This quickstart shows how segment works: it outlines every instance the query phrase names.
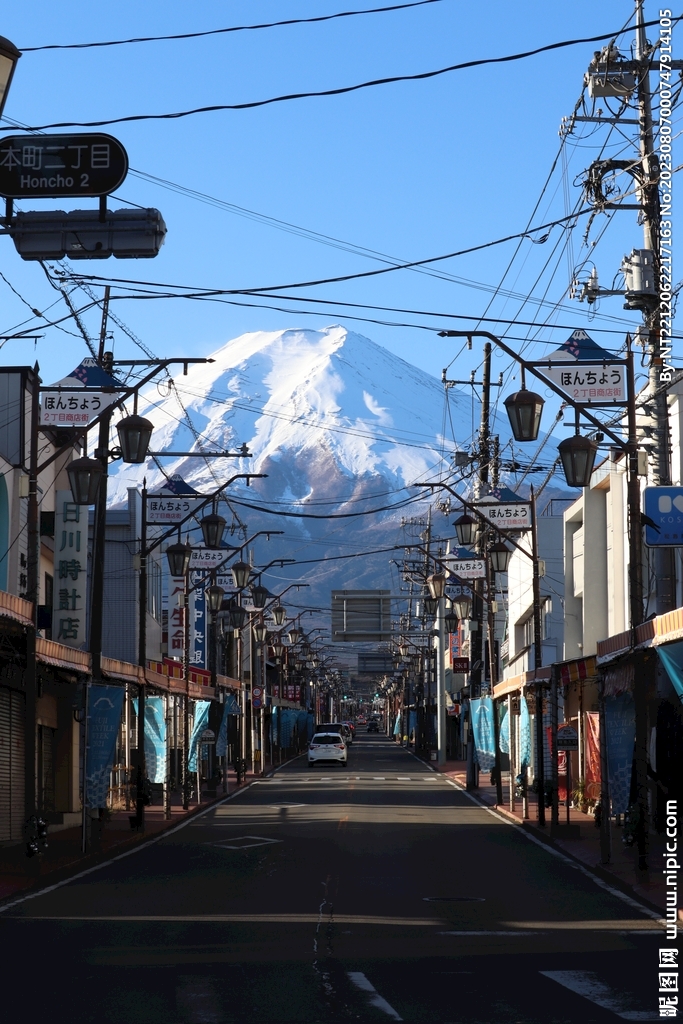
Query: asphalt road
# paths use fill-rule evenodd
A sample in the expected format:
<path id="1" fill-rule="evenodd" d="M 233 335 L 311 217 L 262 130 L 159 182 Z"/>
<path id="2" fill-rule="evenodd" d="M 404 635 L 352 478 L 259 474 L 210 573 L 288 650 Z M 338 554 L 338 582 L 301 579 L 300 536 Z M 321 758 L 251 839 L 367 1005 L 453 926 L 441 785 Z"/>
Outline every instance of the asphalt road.
<path id="1" fill-rule="evenodd" d="M 8 1020 L 111 1024 L 174 1024 L 178 1022 L 304 1022 L 397 1020 L 471 1024 L 584 1024 L 620 1020 L 657 1020 L 657 948 L 668 945 L 652 917 L 620 898 L 571 863 L 553 855 L 518 829 L 477 805 L 451 784 L 384 736 L 360 735 L 350 750 L 348 766 L 309 767 L 304 756 L 152 844 L 71 881 L 4 909 L 0 914 L 0 945 L 4 967 L 3 1007 L 13 1011 Z"/>

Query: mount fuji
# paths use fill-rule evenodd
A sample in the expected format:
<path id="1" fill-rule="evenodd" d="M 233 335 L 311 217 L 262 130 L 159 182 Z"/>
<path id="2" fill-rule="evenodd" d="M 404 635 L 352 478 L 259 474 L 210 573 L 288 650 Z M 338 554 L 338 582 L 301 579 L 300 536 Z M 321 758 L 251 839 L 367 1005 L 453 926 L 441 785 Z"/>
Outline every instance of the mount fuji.
<path id="1" fill-rule="evenodd" d="M 391 588 L 390 552 L 345 558 L 339 557 L 402 543 L 401 517 L 424 513 L 428 499 L 411 486 L 417 482 L 450 476 L 454 441 L 443 436 L 444 396 L 443 383 L 366 338 L 335 325 L 324 329 L 249 333 L 233 339 L 213 353 L 213 363 L 190 365 L 187 374 L 141 394 L 138 411 L 154 423 L 152 451 L 193 452 L 189 457 L 149 459 L 145 466 L 113 466 L 109 484 L 109 504 L 114 507 L 125 504 L 127 487 L 140 487 L 146 476 L 148 492 L 159 493 L 175 473 L 199 492 L 208 495 L 235 473 L 267 473 L 247 488 L 243 480 L 235 481 L 226 492 L 237 518 L 247 523 L 249 535 L 267 529 L 285 531 L 268 544 L 261 538 L 255 543 L 255 562 L 262 565 L 280 556 L 305 563 L 270 570 L 263 580 L 273 591 L 282 590 L 285 581 L 300 579 L 310 584 L 312 590 L 300 593 L 306 604 L 329 605 L 329 589 Z M 458 448 L 470 444 L 470 396 L 455 389 L 449 395 L 451 419 L 462 432 Z M 203 460 L 201 451 L 236 451 L 246 442 L 253 457 Z M 494 426 L 506 443 L 510 429 L 502 422 Z M 239 545 L 245 538 L 237 532 L 229 541 Z"/>

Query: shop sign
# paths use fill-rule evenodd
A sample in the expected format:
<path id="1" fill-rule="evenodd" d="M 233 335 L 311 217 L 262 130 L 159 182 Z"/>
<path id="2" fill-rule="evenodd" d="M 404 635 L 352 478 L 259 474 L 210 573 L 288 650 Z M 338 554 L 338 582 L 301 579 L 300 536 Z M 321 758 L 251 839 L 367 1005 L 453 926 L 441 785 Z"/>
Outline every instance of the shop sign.
<path id="1" fill-rule="evenodd" d="M 52 638 L 59 643 L 75 648 L 82 648 L 86 642 L 86 606 L 88 527 L 88 507 L 74 504 L 71 490 L 60 490 L 56 492 L 55 509 L 54 564 Z"/>
<path id="2" fill-rule="evenodd" d="M 557 735 L 557 751 L 569 751 L 578 750 L 578 733 L 576 729 L 569 725 L 563 725 L 558 728 Z"/>

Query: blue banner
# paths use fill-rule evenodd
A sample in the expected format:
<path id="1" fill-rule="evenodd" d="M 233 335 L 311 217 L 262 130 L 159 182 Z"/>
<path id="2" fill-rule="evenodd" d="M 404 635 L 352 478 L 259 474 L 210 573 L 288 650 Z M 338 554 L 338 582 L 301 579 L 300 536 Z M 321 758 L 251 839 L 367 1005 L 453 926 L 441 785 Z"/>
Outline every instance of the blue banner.
<path id="1" fill-rule="evenodd" d="M 166 765 L 167 761 L 166 740 L 167 732 L 164 714 L 163 701 L 162 697 L 146 697 L 145 704 L 144 744 L 146 775 L 148 780 L 153 783 L 164 783 L 166 776 Z M 138 713 L 138 699 L 134 698 L 131 702 L 136 716 Z"/>
<path id="2" fill-rule="evenodd" d="M 315 717 L 313 712 L 308 712 L 307 719 L 307 723 L 306 732 L 307 738 L 310 742 L 314 733 L 315 723 Z"/>
<path id="3" fill-rule="evenodd" d="M 495 753 L 493 719 L 493 706 L 491 697 L 484 697 L 480 699 L 471 699 L 470 704 L 470 711 L 472 728 L 477 759 L 481 772 L 490 772 L 495 763 Z"/>
<path id="4" fill-rule="evenodd" d="M 85 785 L 85 803 L 88 808 L 97 808 L 106 806 L 110 775 L 116 752 L 116 745 L 120 724 L 125 691 L 124 687 L 98 684 L 89 684 L 87 688 L 87 739 Z"/>
<path id="5" fill-rule="evenodd" d="M 230 715 L 240 715 L 241 711 L 234 695 L 230 693 L 226 696 L 223 708 L 223 713 L 219 732 L 216 741 L 215 752 L 216 756 L 225 756 L 227 751 L 227 734 Z"/>
<path id="6" fill-rule="evenodd" d="M 618 697 L 605 697 L 605 722 L 608 774 L 612 814 L 621 814 L 627 811 L 629 804 L 630 789 L 635 739 L 635 707 L 632 695 L 628 693 L 622 693 Z"/>
<path id="7" fill-rule="evenodd" d="M 504 706 L 499 728 L 499 745 L 501 752 L 509 754 L 510 748 L 509 721 L 508 711 L 506 706 Z"/>
<path id="8" fill-rule="evenodd" d="M 210 701 L 198 700 L 195 704 L 195 711 L 194 724 L 190 740 L 188 764 L 188 771 L 197 771 L 197 750 L 199 737 L 203 731 L 207 728 L 209 715 Z"/>
<path id="9" fill-rule="evenodd" d="M 280 715 L 280 710 L 277 706 L 273 706 L 271 712 L 270 728 L 271 734 L 271 740 L 272 744 L 276 744 L 277 742 L 278 716 Z"/>
<path id="10" fill-rule="evenodd" d="M 683 642 L 680 641 L 662 646 L 657 646 L 655 649 L 680 700 L 683 702 Z"/>
<path id="11" fill-rule="evenodd" d="M 531 739 L 530 720 L 527 702 L 525 697 L 521 694 L 520 699 L 520 727 L 519 738 L 520 747 L 519 751 L 520 759 L 520 771 L 524 772 L 530 765 L 531 761 Z"/>

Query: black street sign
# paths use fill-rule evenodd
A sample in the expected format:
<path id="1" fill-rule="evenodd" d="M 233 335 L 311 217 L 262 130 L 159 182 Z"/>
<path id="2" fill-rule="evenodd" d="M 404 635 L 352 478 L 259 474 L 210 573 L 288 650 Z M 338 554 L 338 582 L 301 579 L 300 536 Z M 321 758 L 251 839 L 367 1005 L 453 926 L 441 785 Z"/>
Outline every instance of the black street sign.
<path id="1" fill-rule="evenodd" d="M 117 140 L 105 133 L 31 136 L 11 136 L 0 141 L 0 196 L 10 199 L 37 197 L 94 197 L 105 196 L 115 191 L 125 179 L 128 169 L 127 152 Z"/>

